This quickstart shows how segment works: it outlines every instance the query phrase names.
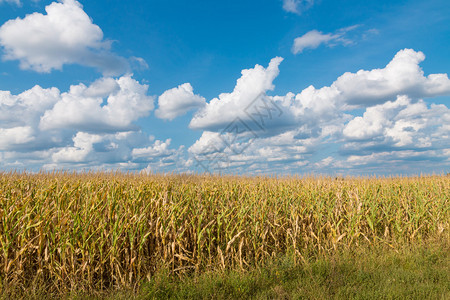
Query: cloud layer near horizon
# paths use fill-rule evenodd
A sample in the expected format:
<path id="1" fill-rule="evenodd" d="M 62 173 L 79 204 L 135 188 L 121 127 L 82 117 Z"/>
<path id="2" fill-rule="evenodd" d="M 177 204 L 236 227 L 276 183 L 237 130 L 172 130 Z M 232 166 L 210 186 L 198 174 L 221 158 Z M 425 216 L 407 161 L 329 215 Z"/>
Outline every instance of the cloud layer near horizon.
<path id="1" fill-rule="evenodd" d="M 147 95 L 149 86 L 141 84 L 129 76 L 123 76 L 117 79 L 109 78 L 102 78 L 87 86 L 80 84 L 71 86 L 69 91 L 61 93 L 56 87 L 47 89 L 37 86 L 18 95 L 13 95 L 8 91 L 0 91 L 0 146 L 2 168 L 16 167 L 21 168 L 109 168 L 142 169 L 154 165 L 151 169 L 161 167 L 163 161 L 175 161 L 174 156 L 179 155 L 178 149 L 167 150 L 161 146 L 161 141 L 155 140 L 142 132 L 134 122 L 141 118 L 147 117 L 154 107 L 154 98 Z M 144 148 L 154 150 L 145 157 L 137 149 Z M 169 139 L 163 144 L 167 147 L 171 144 Z"/>
<path id="2" fill-rule="evenodd" d="M 192 129 L 202 131 L 202 137 L 187 147 L 171 148 L 171 139 L 157 140 L 143 132 L 136 122 L 150 116 L 155 98 L 148 95 L 148 86 L 140 83 L 128 75 L 117 78 L 103 77 L 88 86 L 81 84 L 74 85 L 65 93 L 56 88 L 44 88 L 36 86 L 16 96 L 7 91 L 0 91 L 0 144 L 2 168 L 102 168 L 162 171 L 225 171 L 245 173 L 335 172 L 344 173 L 366 170 L 381 172 L 380 166 L 388 164 L 402 166 L 412 159 L 418 168 L 431 165 L 448 166 L 450 149 L 450 112 L 447 106 L 428 103 L 423 99 L 450 94 L 450 81 L 447 74 L 430 74 L 426 76 L 419 65 L 425 58 L 424 53 L 405 48 L 398 52 L 384 68 L 345 73 L 336 79 L 331 85 L 318 88 L 311 86 L 297 93 L 289 93 L 283 96 L 269 96 L 265 93 L 275 90 L 273 82 L 278 75 L 282 58 L 276 57 L 265 67 L 260 65 L 244 70 L 232 93 L 224 93 L 208 102 L 201 96 L 194 94 L 192 85 L 186 83 L 165 92 L 159 97 L 156 115 L 160 118 L 171 120 L 197 108 L 190 123 Z M 255 100 L 259 101 L 259 118 L 265 118 L 264 127 L 253 126 L 256 120 L 248 110 Z M 237 120 L 242 123 L 239 131 L 225 130 Z M 355 108 L 364 110 L 362 115 L 351 114 Z M 325 149 L 333 149 L 334 155 L 323 155 Z"/>

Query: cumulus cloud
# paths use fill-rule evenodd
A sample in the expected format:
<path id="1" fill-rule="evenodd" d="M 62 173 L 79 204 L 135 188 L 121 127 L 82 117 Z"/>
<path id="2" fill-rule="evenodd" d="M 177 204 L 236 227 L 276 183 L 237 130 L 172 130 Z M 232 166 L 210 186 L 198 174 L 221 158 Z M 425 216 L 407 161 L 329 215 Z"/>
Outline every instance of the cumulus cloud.
<path id="1" fill-rule="evenodd" d="M 447 74 L 431 74 L 425 77 L 423 71 L 419 64 L 425 59 L 425 55 L 421 51 L 417 52 L 411 49 L 405 49 L 398 52 L 385 68 L 381 69 L 374 69 L 369 71 L 361 70 L 356 73 L 347 72 L 341 76 L 333 83 L 332 87 L 339 91 L 342 99 L 345 103 L 358 105 L 377 104 L 388 100 L 394 98 L 398 95 L 407 95 L 414 98 L 429 97 L 444 95 L 450 93 L 450 81 Z"/>
<path id="2" fill-rule="evenodd" d="M 200 155 L 217 152 L 224 151 L 226 145 L 222 139 L 219 133 L 215 132 L 207 131 L 203 131 L 201 136 L 193 145 L 189 147 L 188 151 L 195 155 Z"/>
<path id="3" fill-rule="evenodd" d="M 74 145 L 73 147 L 66 147 L 53 154 L 52 157 L 53 161 L 57 163 L 62 162 L 71 162 L 69 163 L 77 162 L 77 163 L 81 162 L 85 162 L 87 157 L 93 150 L 93 144 L 102 141 L 102 136 L 82 132 L 78 132 L 73 139 Z"/>
<path id="4" fill-rule="evenodd" d="M 157 170 L 176 170 L 182 161 L 183 146 L 173 150 L 170 146 L 170 139 L 163 142 L 159 140 L 154 141 L 141 131 L 139 127 L 133 123 L 139 119 L 146 117 L 153 108 L 153 97 L 147 95 L 148 87 L 128 76 L 117 78 L 101 78 L 88 86 L 81 84 L 71 86 L 69 91 L 62 93 L 56 88 L 43 89 L 40 85 L 16 95 L 8 91 L 0 91 L 0 164 L 1 168 L 54 169 L 66 168 L 75 169 L 115 169 L 138 170 L 148 167 Z"/>
<path id="5" fill-rule="evenodd" d="M 132 153 L 133 157 L 138 157 L 142 158 L 143 157 L 147 158 L 150 157 L 159 156 L 162 154 L 169 154 L 172 152 L 169 148 L 171 141 L 171 139 L 167 139 L 166 141 L 161 141 L 157 140 L 154 144 L 148 147 L 142 148 L 137 148 L 133 149 Z"/>
<path id="6" fill-rule="evenodd" d="M 223 93 L 209 102 L 206 106 L 195 114 L 190 124 L 191 129 L 201 129 L 209 131 L 222 131 L 230 132 L 234 131 L 245 132 L 250 132 L 260 137 L 277 134 L 281 131 L 294 127 L 301 127 L 307 132 L 316 136 L 321 134 L 321 128 L 325 128 L 332 123 L 341 122 L 344 116 L 337 106 L 336 97 L 340 95 L 334 88 L 324 88 L 318 91 L 312 87 L 306 89 L 299 94 L 289 93 L 284 96 L 266 96 L 266 92 L 274 89 L 273 81 L 279 74 L 278 66 L 283 59 L 278 57 L 271 60 L 267 69 L 257 64 L 254 69 L 242 70 L 242 77 L 238 80 L 232 93 Z M 302 127 L 304 125 L 309 128 Z"/>
<path id="7" fill-rule="evenodd" d="M 242 70 L 242 76 L 238 79 L 233 92 L 220 94 L 218 98 L 212 99 L 206 106 L 196 113 L 190 123 L 190 128 L 195 129 L 221 129 L 225 126 L 234 121 L 236 117 L 240 117 L 244 119 L 250 119 L 244 109 L 253 103 L 261 94 L 274 89 L 273 80 L 279 75 L 279 66 L 283 59 L 280 57 L 275 57 L 270 62 L 267 68 L 257 64 L 253 69 L 248 69 Z"/>
<path id="8" fill-rule="evenodd" d="M 0 121 L 2 127 L 10 127 L 28 125 L 37 126 L 40 116 L 47 110 L 53 107 L 53 106 L 60 98 L 60 91 L 56 88 L 43 89 L 41 86 L 36 86 L 18 95 L 13 95 L 8 91 L 0 91 Z"/>
<path id="9" fill-rule="evenodd" d="M 71 167 L 75 166 L 82 167 L 106 168 L 108 169 L 115 168 L 135 169 L 139 170 L 150 166 L 154 169 L 161 169 L 166 166 L 171 166 L 176 167 L 177 161 L 181 160 L 179 157 L 182 151 L 183 147 L 176 149 L 170 148 L 170 139 L 165 141 L 155 140 L 151 145 L 147 136 L 141 132 L 126 132 L 107 134 L 93 134 L 85 132 L 77 132 L 68 146 L 56 148 L 51 157 L 50 161 L 46 168 L 66 166 Z"/>
<path id="10" fill-rule="evenodd" d="M 206 103 L 206 99 L 202 97 L 193 93 L 193 88 L 190 83 L 185 83 L 175 88 L 166 91 L 159 97 L 158 102 L 158 108 L 155 112 L 155 115 L 159 118 L 163 119 L 172 120 L 177 117 L 183 115 L 192 109 L 204 107 Z"/>
<path id="11" fill-rule="evenodd" d="M 62 94 L 60 99 L 51 110 L 47 110 L 41 118 L 39 127 L 43 130 L 66 128 L 76 130 L 95 132 L 127 131 L 134 128 L 132 123 L 138 119 L 147 116 L 153 108 L 153 97 L 147 95 L 148 86 L 141 84 L 129 76 L 124 76 L 118 79 L 107 78 L 99 80 L 88 87 L 83 84 L 71 86 L 70 91 Z"/>
<path id="12" fill-rule="evenodd" d="M 450 94 L 450 83 L 447 74 L 432 74 L 425 76 L 419 65 L 425 57 L 422 52 L 406 49 L 398 52 L 385 68 L 342 74 L 332 85 L 317 89 L 311 85 L 297 94 L 289 93 L 284 96 L 264 96 L 281 109 L 281 117 L 286 123 L 267 122 L 264 132 L 255 132 L 253 127 L 247 130 L 224 130 L 239 121 L 249 125 L 251 121 L 245 113 L 249 101 L 240 91 L 264 92 L 273 88 L 273 81 L 278 74 L 279 58 L 275 67 L 273 59 L 267 69 L 257 65 L 254 69 L 244 70 L 232 93 L 223 94 L 212 100 L 194 116 L 191 122 L 191 128 L 205 130 L 202 135 L 188 150 L 191 164 L 200 171 L 241 173 L 288 172 L 350 172 L 352 166 L 356 169 L 371 165 L 362 163 L 358 158 L 384 157 L 386 162 L 415 160 L 432 162 L 435 154 L 441 162 L 450 144 L 449 133 L 450 115 L 446 105 L 427 104 L 423 98 Z M 355 108 L 367 108 L 362 117 L 351 114 Z M 330 147 L 336 155 L 323 157 L 322 149 Z M 373 167 L 372 171 L 381 172 L 381 168 Z M 430 164 L 422 170 L 427 170 L 434 164 Z M 377 154 L 390 152 L 387 156 Z M 382 166 L 385 161 L 378 161 Z"/>
<path id="13" fill-rule="evenodd" d="M 214 132 L 204 131 L 202 135 L 188 150 L 193 168 L 200 172 L 219 173 L 219 172 L 253 174 L 283 173 L 294 170 L 301 171 L 297 168 L 308 166 L 311 154 L 317 146 L 320 139 L 316 138 L 299 138 L 299 134 L 303 129 L 296 129 L 283 132 L 273 136 L 258 138 L 248 142 L 242 151 L 236 152 L 233 146 L 227 145 L 220 133 Z"/>
<path id="14" fill-rule="evenodd" d="M 243 70 L 232 93 L 223 93 L 205 105 L 205 99 L 194 94 L 191 84 L 184 84 L 168 91 L 159 97 L 158 116 L 175 117 L 184 113 L 190 108 L 199 108 L 191 121 L 191 128 L 202 130 L 202 136 L 188 148 L 172 146 L 172 139 L 155 140 L 141 131 L 136 122 L 148 116 L 153 107 L 153 97 L 148 96 L 148 86 L 140 83 L 128 75 L 117 78 L 104 77 L 89 85 L 77 84 L 64 93 L 55 88 L 46 89 L 37 86 L 15 96 L 8 91 L 0 91 L 0 167 L 5 168 L 36 167 L 84 169 L 126 169 L 131 170 L 220 172 L 260 174 L 265 173 L 356 173 L 364 171 L 382 173 L 387 164 L 411 171 L 443 170 L 450 165 L 450 113 L 447 105 L 427 103 L 426 98 L 450 94 L 450 82 L 447 74 L 424 74 L 419 64 L 426 57 L 421 53 L 407 48 L 398 52 L 384 68 L 342 74 L 330 85 L 317 89 L 311 85 L 298 93 L 270 96 L 265 93 L 274 89 L 274 81 L 278 74 L 282 58 L 273 58 L 266 68 L 257 64 L 254 68 Z M 356 115 L 355 108 L 365 109 L 362 115 Z M 252 115 L 248 113 L 248 107 L 256 108 Z"/>
<path id="15" fill-rule="evenodd" d="M 21 68 L 47 73 L 53 70 L 61 70 L 65 64 L 79 64 L 99 69 L 106 75 L 119 75 L 125 73 L 129 67 L 127 60 L 110 52 L 111 42 L 104 40 L 102 31 L 99 26 L 95 25 L 90 18 L 84 11 L 82 6 L 77 0 L 63 0 L 59 2 L 54 2 L 45 8 L 47 14 L 35 13 L 28 15 L 22 19 L 18 18 L 7 22 L 0 27 L 0 44 L 4 51 L 3 60 L 19 60 Z"/>
<path id="16" fill-rule="evenodd" d="M 32 141 L 34 138 L 33 133 L 33 129 L 28 126 L 20 126 L 22 127 L 5 128 L 0 128 L 0 150 L 7 150 L 18 144 L 23 144 Z"/>
<path id="17" fill-rule="evenodd" d="M 307 126 L 306 131 L 315 136 L 321 135 L 324 128 L 333 128 L 336 132 L 350 117 L 345 111 L 351 111 L 355 108 L 372 106 L 394 99 L 399 95 L 406 95 L 412 99 L 416 99 L 450 94 L 450 81 L 447 74 L 431 74 L 426 77 L 419 64 L 425 59 L 424 53 L 409 49 L 405 49 L 398 52 L 385 68 L 369 70 L 361 70 L 355 73 L 345 73 L 330 85 L 317 89 L 313 86 L 309 86 L 297 94 L 289 93 L 284 96 L 263 96 L 279 109 L 282 115 L 277 123 L 266 124 L 267 129 L 272 129 L 276 126 Z M 220 94 L 218 98 L 212 100 L 195 114 L 190 124 L 190 128 L 214 131 L 222 131 L 239 118 L 247 125 L 251 124 L 251 119 L 248 113 L 248 108 L 259 96 L 274 88 L 273 81 L 279 73 L 278 67 L 282 59 L 274 58 L 267 68 L 257 65 L 254 69 L 242 70 L 242 77 L 238 80 L 233 92 Z M 268 111 L 259 110 L 260 116 L 255 114 L 257 118 Z"/>
<path id="18" fill-rule="evenodd" d="M 45 150 L 21 152 L 9 151 L 0 152 L 2 160 L 0 163 L 1 167 L 19 167 L 34 168 L 38 169 L 43 168 L 48 170 L 65 168 L 83 170 L 83 169 L 102 170 L 140 170 L 148 168 L 160 171 L 175 171 L 182 168 L 184 161 L 182 156 L 183 152 L 183 145 L 177 149 L 170 147 L 170 140 L 163 141 L 157 140 L 150 143 L 147 135 L 139 131 L 133 132 L 103 133 L 96 134 L 79 131 L 74 134 L 70 140 L 66 140 L 54 145 L 49 145 Z M 3 131 L 0 134 L 0 147 L 4 136 Z"/>
<path id="19" fill-rule="evenodd" d="M 312 7 L 314 4 L 314 0 L 283 0 L 283 8 L 285 11 L 297 14 L 300 14 L 305 11 Z"/>
<path id="20" fill-rule="evenodd" d="M 156 140 L 150 145 L 146 147 L 132 149 L 131 153 L 132 161 L 140 163 L 147 163 L 147 169 L 157 170 L 170 165 L 174 166 L 177 171 L 181 172 L 184 168 L 184 160 L 183 156 L 184 152 L 184 146 L 181 146 L 177 149 L 170 147 L 171 139 L 167 139 L 164 141 Z"/>
<path id="21" fill-rule="evenodd" d="M 56 88 L 43 89 L 41 86 L 36 86 L 18 95 L 14 95 L 7 91 L 0 91 L 0 128 L 2 135 L 0 143 L 2 150 L 8 150 L 13 151 L 17 150 L 24 151 L 33 151 L 49 147 L 62 138 L 61 133 L 54 133 L 53 135 L 43 134 L 38 130 L 40 118 L 45 111 L 52 108 L 54 104 L 58 102 L 60 98 L 60 91 Z"/>
<path id="22" fill-rule="evenodd" d="M 346 33 L 359 27 L 359 25 L 355 25 L 340 29 L 334 34 L 330 33 L 323 33 L 316 30 L 312 30 L 308 32 L 302 36 L 295 38 L 294 43 L 292 49 L 292 53 L 297 54 L 302 53 L 304 49 L 315 49 L 324 44 L 329 46 L 333 46 L 338 43 L 346 45 L 354 43 L 349 39 L 344 37 Z"/>
<path id="23" fill-rule="evenodd" d="M 425 76 L 423 71 L 419 64 L 425 59 L 425 55 L 421 52 L 417 52 L 411 49 L 405 49 L 399 51 L 391 61 L 383 69 L 361 70 L 355 73 L 346 72 L 333 82 L 331 86 L 317 89 L 311 85 L 295 97 L 304 98 L 304 103 L 308 102 L 312 103 L 318 99 L 350 107 L 366 107 L 382 103 L 394 99 L 399 95 L 406 95 L 414 99 L 446 95 L 450 93 L 450 81 L 447 74 L 432 74 Z"/>
<path id="24" fill-rule="evenodd" d="M 54 130 L 58 131 L 65 130 L 93 132 L 112 132 L 125 131 L 135 128 L 133 122 L 148 115 L 153 108 L 154 97 L 147 95 L 149 85 L 141 84 L 128 75 L 116 79 L 110 78 L 102 78 L 88 86 L 81 84 L 71 86 L 69 91 L 62 93 L 56 88 L 44 89 L 40 86 L 36 86 L 17 95 L 13 95 L 8 91 L 0 91 L 0 124 L 3 129 L 18 127 L 29 126 L 42 131 Z"/>
<path id="25" fill-rule="evenodd" d="M 367 141 L 370 146 L 375 140 L 380 145 L 395 147 L 404 147 L 427 148 L 438 143 L 450 146 L 449 124 L 450 118 L 450 110 L 444 105 L 440 105 L 432 104 L 429 109 L 425 102 L 421 100 L 414 102 L 409 98 L 405 96 L 400 96 L 394 101 L 389 101 L 383 104 L 367 108 L 362 117 L 355 117 L 347 124 L 343 131 L 344 136 L 350 141 L 354 140 Z"/>

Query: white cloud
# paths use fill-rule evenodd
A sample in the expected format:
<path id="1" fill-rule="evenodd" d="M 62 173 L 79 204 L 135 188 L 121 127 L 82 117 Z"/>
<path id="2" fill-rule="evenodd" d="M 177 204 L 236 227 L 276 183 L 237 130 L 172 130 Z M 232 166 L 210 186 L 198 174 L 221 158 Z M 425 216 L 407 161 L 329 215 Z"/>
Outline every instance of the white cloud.
<path id="1" fill-rule="evenodd" d="M 450 137 L 448 133 L 448 126 L 450 119 L 450 110 L 444 105 L 432 105 L 429 109 L 423 99 L 413 103 L 407 96 L 400 96 L 394 102 L 389 101 L 383 104 L 367 108 L 362 117 L 356 117 L 347 124 L 343 131 L 344 136 L 350 140 L 354 140 L 369 141 L 369 143 L 349 144 L 348 147 L 362 148 L 373 145 L 373 141 L 377 141 L 377 145 L 384 145 L 385 149 L 388 147 L 413 147 L 417 149 L 431 147 L 432 145 L 443 144 L 450 147 Z"/>
<path id="2" fill-rule="evenodd" d="M 288 12 L 299 14 L 307 10 L 314 5 L 314 0 L 283 0 L 283 9 Z"/>
<path id="3" fill-rule="evenodd" d="M 138 57 L 133 56 L 129 58 L 130 63 L 132 64 L 132 68 L 135 69 L 141 70 L 145 70 L 149 68 L 149 66 L 145 60 L 143 58 L 139 57 Z"/>
<path id="4" fill-rule="evenodd" d="M 316 48 L 320 45 L 324 43 L 327 43 L 332 40 L 338 38 L 338 36 L 330 33 L 326 34 L 323 34 L 323 33 L 316 30 L 311 30 L 302 36 L 295 39 L 292 51 L 295 54 L 301 53 L 305 48 L 315 49 Z"/>
<path id="5" fill-rule="evenodd" d="M 306 166 L 311 155 L 311 151 L 316 147 L 319 139 L 308 138 L 300 140 L 297 136 L 301 129 L 287 131 L 271 137 L 259 138 L 247 142 L 242 152 L 236 152 L 233 146 L 226 145 L 220 134 L 215 132 L 204 131 L 201 137 L 188 149 L 191 159 L 193 167 L 202 172 L 218 173 L 219 172 L 252 174 L 284 172 L 288 169 L 293 169 Z"/>
<path id="6" fill-rule="evenodd" d="M 317 89 L 311 86 L 297 94 L 289 93 L 284 96 L 265 96 L 279 106 L 282 112 L 281 118 L 290 125 L 278 127 L 281 123 L 266 123 L 266 128 L 253 137 L 250 132 L 237 133 L 223 129 L 238 117 L 250 124 L 243 112 L 248 104 L 248 98 L 242 96 L 241 90 L 254 92 L 254 87 L 259 87 L 258 92 L 264 92 L 273 88 L 273 81 L 278 73 L 274 67 L 265 69 L 260 66 L 244 71 L 233 92 L 228 94 L 223 94 L 209 103 L 194 116 L 191 123 L 192 128 L 205 130 L 202 135 L 188 150 L 191 164 L 200 171 L 243 173 L 292 172 L 346 172 L 352 169 L 345 165 L 347 157 L 368 156 L 387 151 L 392 154 L 385 157 L 386 162 L 415 160 L 433 162 L 433 153 L 437 155 L 436 161 L 442 161 L 443 149 L 450 148 L 450 116 L 448 108 L 444 105 L 428 105 L 421 98 L 450 94 L 450 82 L 446 74 L 432 74 L 425 76 L 419 64 L 424 58 L 424 54 L 408 49 L 400 51 L 385 68 L 343 74 L 332 85 Z M 357 107 L 368 107 L 363 117 L 356 117 L 347 113 Z M 324 157 L 320 151 L 325 148 L 334 149 L 335 155 Z M 354 170 L 366 167 L 368 163 L 353 164 Z M 427 168 L 423 163 L 419 163 L 423 170 L 428 170 L 432 163 Z M 403 152 L 399 156 L 390 152 Z M 372 168 L 378 172 L 382 172 L 381 168 Z M 235 141 L 232 145 L 224 141 Z M 435 152 L 426 152 L 435 148 Z M 385 161 L 378 161 L 382 166 Z M 247 138 L 239 139 L 246 134 Z"/>
<path id="7" fill-rule="evenodd" d="M 135 122 L 147 116 L 153 108 L 153 97 L 148 96 L 148 86 L 140 83 L 128 75 L 118 78 L 102 78 L 89 85 L 75 84 L 66 93 L 54 88 L 44 89 L 37 86 L 15 96 L 8 91 L 0 91 L 0 168 L 26 168 L 119 169 L 166 171 L 205 171 L 204 166 L 210 171 L 259 174 L 264 173 L 352 173 L 364 170 L 381 173 L 387 165 L 410 170 L 441 170 L 450 164 L 450 112 L 446 105 L 427 104 L 422 98 L 441 95 L 450 95 L 450 86 L 447 74 L 432 74 L 425 76 L 419 64 L 425 58 L 421 52 L 406 49 L 400 51 L 385 68 L 342 74 L 332 85 L 317 89 L 311 86 L 296 94 L 290 93 L 283 96 L 263 96 L 279 108 L 278 121 L 264 123 L 266 127 L 255 133 L 251 130 L 237 133 L 232 130 L 223 132 L 224 128 L 239 117 L 248 124 L 252 121 L 245 109 L 261 94 L 274 89 L 273 81 L 277 76 L 282 58 L 273 58 L 266 69 L 258 64 L 253 69 L 243 70 L 232 93 L 223 93 L 205 105 L 205 100 L 194 93 L 189 83 L 163 93 L 160 98 L 160 115 L 175 116 L 184 113 L 187 108 L 198 104 L 200 108 L 191 121 L 191 128 L 205 130 L 199 139 L 186 151 L 183 146 L 173 148 L 171 139 L 156 140 L 141 132 Z M 356 107 L 366 108 L 361 117 L 348 114 Z"/>
<path id="8" fill-rule="evenodd" d="M 312 30 L 308 32 L 302 36 L 294 39 L 294 43 L 292 49 L 292 53 L 295 54 L 302 53 L 304 49 L 315 49 L 321 45 L 321 44 L 325 44 L 329 46 L 333 46 L 337 43 L 348 45 L 354 43 L 349 39 L 344 37 L 346 33 L 359 27 L 359 25 L 355 25 L 348 27 L 339 29 L 336 33 L 326 33 L 326 34 L 316 30 Z"/>
<path id="9" fill-rule="evenodd" d="M 96 68 L 100 70 L 106 75 L 119 75 L 125 73 L 129 68 L 128 63 L 125 59 L 110 52 L 111 42 L 104 40 L 102 31 L 99 26 L 95 25 L 90 18 L 84 11 L 82 5 L 74 0 L 63 0 L 59 3 L 55 2 L 45 7 L 47 14 L 33 13 L 22 19 L 18 18 L 7 22 L 0 27 L 0 44 L 4 50 L 3 59 L 8 60 L 19 60 L 21 69 L 29 69 L 39 72 L 49 72 L 55 69 L 60 71 L 64 64 L 79 64 Z"/>
<path id="10" fill-rule="evenodd" d="M 10 150 L 33 151 L 37 149 L 42 149 L 50 146 L 63 137 L 58 132 L 51 135 L 41 133 L 38 128 L 40 118 L 45 111 L 52 108 L 55 103 L 59 101 L 60 97 L 60 91 L 56 88 L 43 89 L 39 86 L 36 86 L 18 95 L 13 95 L 8 91 L 0 91 L 0 129 L 3 133 L 3 140 L 10 140 L 10 142 L 5 142 L 2 148 Z M 13 141 L 5 137 L 11 134 L 17 135 Z"/>
<path id="11" fill-rule="evenodd" d="M 431 74 L 425 77 L 423 71 L 419 65 L 426 57 L 422 52 L 417 52 L 411 49 L 405 49 L 399 51 L 387 66 L 381 69 L 365 70 L 360 70 L 355 73 L 348 72 L 339 77 L 330 87 L 324 87 L 320 89 L 315 89 L 312 85 L 301 92 L 299 97 L 304 97 L 306 101 L 314 102 L 312 96 L 321 98 L 326 101 L 351 106 L 369 106 L 379 104 L 394 99 L 399 95 L 406 95 L 415 99 L 426 97 L 431 97 L 450 94 L 450 81 L 447 74 Z"/>
<path id="12" fill-rule="evenodd" d="M 447 172 L 449 165 L 449 148 L 445 149 L 418 151 L 412 150 L 386 151 L 374 152 L 370 154 L 362 155 L 351 155 L 344 159 L 335 163 L 335 166 L 342 170 L 347 170 L 346 173 L 353 172 L 351 171 L 356 169 L 357 173 L 370 174 L 375 174 L 377 173 L 393 175 L 400 174 L 426 174 L 432 172 L 436 174 Z"/>
<path id="13" fill-rule="evenodd" d="M 333 84 L 340 92 L 346 103 L 352 104 L 379 103 L 394 98 L 398 95 L 407 95 L 414 98 L 429 97 L 447 94 L 450 93 L 450 81 L 447 74 L 431 74 L 425 77 L 423 71 L 419 65 L 426 57 L 422 52 L 417 52 L 411 49 L 405 49 L 398 52 L 388 65 L 382 69 L 376 69 L 369 71 L 361 70 L 356 73 L 346 73 L 338 78 Z"/>
<path id="14" fill-rule="evenodd" d="M 57 168 L 84 169 L 82 168 L 117 169 L 131 168 L 138 169 L 145 168 L 150 164 L 155 168 L 173 168 L 183 160 L 178 158 L 182 150 L 169 149 L 170 141 L 166 141 L 166 152 L 153 155 L 151 159 L 137 155 L 133 156 L 133 149 L 143 149 L 156 148 L 160 140 L 149 145 L 148 136 L 142 133 L 133 122 L 148 115 L 153 106 L 153 97 L 147 96 L 148 86 L 141 84 L 127 75 L 117 79 L 109 78 L 102 78 L 87 86 L 80 84 L 72 86 L 68 92 L 62 93 L 56 88 L 43 89 L 39 85 L 16 96 L 7 91 L 0 91 L 0 167 L 5 168 L 50 169 Z"/>
<path id="15" fill-rule="evenodd" d="M 64 166 L 71 168 L 119 169 L 132 169 L 137 170 L 149 167 L 158 170 L 163 170 L 165 167 L 178 168 L 178 164 L 183 162 L 181 155 L 183 151 L 182 146 L 177 149 L 170 148 L 170 138 L 165 141 L 155 140 L 152 144 L 148 145 L 148 138 L 142 132 L 127 132 L 108 134 L 94 134 L 83 132 L 77 132 L 73 138 L 71 145 L 54 149 L 53 153 L 46 168 L 60 168 Z"/>
<path id="16" fill-rule="evenodd" d="M 220 128 L 226 126 L 237 117 L 241 117 L 245 119 L 249 119 L 244 110 L 249 105 L 261 94 L 274 89 L 273 80 L 279 75 L 279 65 L 284 58 L 276 57 L 271 60 L 267 69 L 260 65 L 256 65 L 253 69 L 248 69 L 242 70 L 242 76 L 238 79 L 233 92 L 220 94 L 218 98 L 213 99 L 202 109 L 196 113 L 190 123 L 190 128 L 195 129 Z"/>
<path id="17" fill-rule="evenodd" d="M 183 115 L 192 109 L 204 107 L 206 103 L 206 99 L 202 97 L 193 93 L 193 88 L 190 83 L 185 83 L 177 87 L 166 91 L 159 97 L 158 102 L 158 108 L 155 112 L 155 114 L 158 118 L 172 120 L 177 117 Z"/>
<path id="18" fill-rule="evenodd" d="M 87 157 L 93 150 L 93 144 L 102 141 L 102 136 L 98 135 L 94 135 L 87 133 L 82 132 L 78 132 L 73 139 L 74 145 L 73 147 L 66 147 L 60 150 L 52 155 L 52 160 L 57 163 L 64 162 L 74 163 L 85 162 Z"/>
<path id="19" fill-rule="evenodd" d="M 214 131 L 225 131 L 228 127 L 232 132 L 237 125 L 239 131 L 251 131 L 260 137 L 274 135 L 293 128 L 301 128 L 305 133 L 314 136 L 322 135 L 322 128 L 332 128 L 329 126 L 340 126 L 347 119 L 339 109 L 336 98 L 340 93 L 334 88 L 325 87 L 319 90 L 310 87 L 297 94 L 289 93 L 285 96 L 271 96 L 257 97 L 274 88 L 273 81 L 279 73 L 278 67 L 282 58 L 273 58 L 266 69 L 258 65 L 254 69 L 242 70 L 242 77 L 238 80 L 233 92 L 220 94 L 218 98 L 213 99 L 202 109 L 195 114 L 190 124 L 190 128 Z"/>
<path id="20" fill-rule="evenodd" d="M 5 128 L 0 128 L 0 150 L 8 150 L 13 146 L 19 144 L 23 144 L 31 141 L 34 139 L 33 134 L 33 129 L 28 126 L 22 126 L 20 127 L 16 127 L 4 129 Z"/>
<path id="21" fill-rule="evenodd" d="M 166 141 L 163 141 L 157 140 L 151 145 L 147 147 L 141 148 L 134 148 L 131 153 L 133 157 L 133 159 L 138 159 L 151 160 L 155 158 L 156 157 L 167 157 L 174 154 L 177 151 L 174 149 L 170 149 L 171 139 L 166 139 Z"/>
<path id="22" fill-rule="evenodd" d="M 160 171 L 169 168 L 175 172 L 184 172 L 188 171 L 186 164 L 186 161 L 184 157 L 185 152 L 183 146 L 178 147 L 178 149 L 170 147 L 171 139 L 167 139 L 164 141 L 156 140 L 150 145 L 146 147 L 136 148 L 132 149 L 131 154 L 131 161 L 140 164 L 147 164 L 145 170 L 151 170 Z"/>
<path id="23" fill-rule="evenodd" d="M 314 164 L 318 169 L 322 169 L 322 168 L 330 166 L 334 161 L 334 158 L 330 156 L 328 157 L 327 157 Z"/>
<path id="24" fill-rule="evenodd" d="M 47 110 L 53 107 L 53 106 L 60 98 L 60 91 L 56 88 L 43 89 L 41 86 L 36 86 L 18 95 L 13 95 L 8 91 L 0 91 L 0 121 L 2 127 L 10 127 L 28 125 L 36 127 L 39 121 L 40 116 Z"/>
<path id="25" fill-rule="evenodd" d="M 219 151 L 223 151 L 225 147 L 225 145 L 222 139 L 221 138 L 219 133 L 207 131 L 203 131 L 201 137 L 187 150 L 191 153 L 195 155 L 201 155 L 207 153 L 215 152 Z"/>
<path id="26" fill-rule="evenodd" d="M 66 128 L 74 130 L 97 132 L 126 131 L 134 128 L 132 123 L 140 118 L 147 116 L 153 108 L 153 97 L 147 96 L 148 86 L 141 84 L 129 76 L 124 76 L 118 79 L 113 79 L 109 78 L 98 81 L 87 87 L 83 84 L 71 86 L 70 91 L 61 95 L 61 99 L 56 103 L 52 109 L 45 112 L 40 121 L 40 128 L 43 130 Z"/>

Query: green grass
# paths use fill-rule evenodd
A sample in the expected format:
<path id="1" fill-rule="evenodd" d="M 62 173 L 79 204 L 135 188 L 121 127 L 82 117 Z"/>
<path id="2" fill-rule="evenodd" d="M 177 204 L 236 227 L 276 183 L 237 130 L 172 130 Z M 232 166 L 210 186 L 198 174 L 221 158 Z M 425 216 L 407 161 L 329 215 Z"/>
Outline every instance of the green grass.
<path id="1" fill-rule="evenodd" d="M 415 249 L 405 249 L 398 252 L 385 249 L 367 249 L 361 252 L 352 254 L 344 253 L 331 257 L 324 257 L 300 264 L 296 264 L 291 258 L 276 259 L 263 267 L 246 272 L 236 271 L 203 273 L 199 276 L 194 275 L 177 278 L 170 277 L 167 273 L 161 273 L 150 281 L 135 297 L 142 299 L 243 299 L 247 298 L 256 299 L 450 299 L 450 265 L 448 248 L 430 247 L 423 246 Z"/>

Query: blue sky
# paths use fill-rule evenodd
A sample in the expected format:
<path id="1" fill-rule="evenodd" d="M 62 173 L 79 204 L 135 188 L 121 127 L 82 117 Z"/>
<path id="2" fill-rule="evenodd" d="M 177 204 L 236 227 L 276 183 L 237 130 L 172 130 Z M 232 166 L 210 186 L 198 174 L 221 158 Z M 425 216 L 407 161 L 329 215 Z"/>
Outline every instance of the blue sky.
<path id="1" fill-rule="evenodd" d="M 446 1 L 329 1 L 325 0 L 203 1 L 86 1 L 0 0 L 0 170 L 102 169 L 143 170 L 154 172 L 198 172 L 252 174 L 408 174 L 449 172 L 450 163 L 450 81 L 447 76 L 450 69 L 450 3 Z"/>

